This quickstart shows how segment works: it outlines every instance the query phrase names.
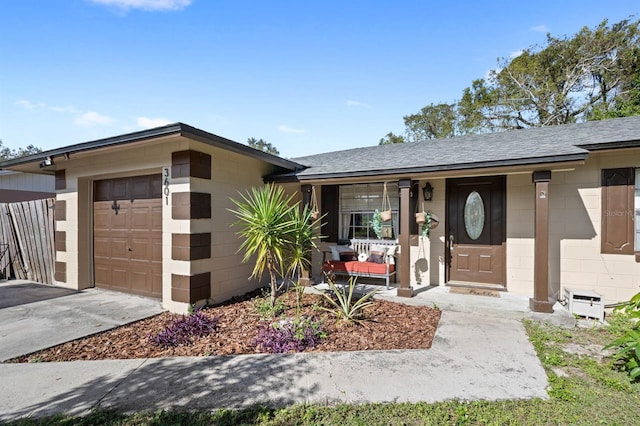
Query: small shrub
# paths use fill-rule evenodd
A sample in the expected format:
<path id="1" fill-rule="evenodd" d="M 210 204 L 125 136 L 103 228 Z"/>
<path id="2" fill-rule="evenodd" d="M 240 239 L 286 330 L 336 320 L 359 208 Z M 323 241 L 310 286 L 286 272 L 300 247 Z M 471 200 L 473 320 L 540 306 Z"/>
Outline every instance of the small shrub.
<path id="1" fill-rule="evenodd" d="M 253 305 L 259 315 L 261 319 L 271 319 L 277 317 L 285 311 L 285 306 L 281 299 L 277 299 L 273 305 L 268 294 L 267 296 L 255 298 L 253 301 Z"/>
<path id="2" fill-rule="evenodd" d="M 311 318 L 303 317 L 292 319 L 285 319 L 275 322 L 268 322 L 264 321 L 259 324 L 258 334 L 252 343 L 265 352 L 274 353 L 301 352 L 308 348 L 314 348 L 326 335 L 320 322 Z"/>
<path id="3" fill-rule="evenodd" d="M 216 331 L 218 327 L 219 318 L 215 317 L 210 317 L 199 311 L 195 313 L 183 316 L 173 321 L 160 332 L 154 335 L 150 336 L 149 341 L 154 344 L 161 347 L 175 347 L 181 345 L 187 345 L 192 344 L 193 340 L 210 334 Z"/>
<path id="4" fill-rule="evenodd" d="M 334 314 L 339 319 L 343 319 L 348 322 L 351 323 L 359 320 L 365 308 L 373 303 L 370 299 L 379 291 L 374 290 L 365 294 L 358 298 L 354 298 L 354 292 L 356 284 L 356 277 L 350 277 L 349 282 L 348 291 L 338 288 L 330 278 L 328 284 L 330 288 L 330 294 L 324 293 L 323 295 L 325 299 L 334 308 L 322 308 L 325 310 Z"/>
<path id="5" fill-rule="evenodd" d="M 640 293 L 638 293 L 626 304 L 616 309 L 630 318 L 632 322 L 630 326 L 622 336 L 614 340 L 604 347 L 604 349 L 613 348 L 618 348 L 614 356 L 617 361 L 619 366 L 628 373 L 632 380 L 640 380 Z"/>

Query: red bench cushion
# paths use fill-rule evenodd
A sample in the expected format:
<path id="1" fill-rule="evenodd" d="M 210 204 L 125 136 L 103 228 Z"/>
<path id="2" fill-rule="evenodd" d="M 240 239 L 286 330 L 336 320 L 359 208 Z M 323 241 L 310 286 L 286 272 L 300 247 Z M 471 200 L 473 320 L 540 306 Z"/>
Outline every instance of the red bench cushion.
<path id="1" fill-rule="evenodd" d="M 323 271 L 328 272 L 347 272 L 355 274 L 359 273 L 370 274 L 385 275 L 387 265 L 384 263 L 381 264 L 370 262 L 349 261 L 345 262 L 341 261 L 329 260 L 324 263 L 323 267 Z M 395 271 L 395 265 L 389 265 L 389 272 L 391 273 Z"/>

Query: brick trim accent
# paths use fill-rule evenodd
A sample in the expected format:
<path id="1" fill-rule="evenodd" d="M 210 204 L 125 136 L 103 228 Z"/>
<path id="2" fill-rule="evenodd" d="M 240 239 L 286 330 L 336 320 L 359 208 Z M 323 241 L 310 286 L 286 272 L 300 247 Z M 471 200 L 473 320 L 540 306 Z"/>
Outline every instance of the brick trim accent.
<path id="1" fill-rule="evenodd" d="M 58 251 L 62 252 L 66 252 L 66 232 L 64 231 L 55 231 L 54 236 L 55 246 L 55 250 Z"/>
<path id="2" fill-rule="evenodd" d="M 186 261 L 202 259 L 206 259 L 211 257 L 211 233 L 201 233 L 197 234 L 172 234 L 172 260 L 182 260 Z"/>
<path id="3" fill-rule="evenodd" d="M 171 297 L 173 301 L 192 304 L 200 300 L 208 299 L 210 296 L 211 275 L 210 271 L 205 273 L 189 276 L 172 274 L 171 281 L 172 286 L 171 291 Z"/>
<path id="4" fill-rule="evenodd" d="M 178 192 L 172 194 L 172 219 L 192 219 L 211 218 L 211 194 L 207 193 L 187 192 Z"/>
<path id="5" fill-rule="evenodd" d="M 66 219 L 66 209 L 67 205 L 65 200 L 56 200 L 55 202 L 54 213 L 54 217 L 55 221 L 65 221 Z"/>
<path id="6" fill-rule="evenodd" d="M 55 189 L 57 190 L 61 190 L 66 189 L 66 173 L 64 169 L 60 170 L 56 170 L 55 175 Z"/>
<path id="7" fill-rule="evenodd" d="M 172 152 L 172 165 L 171 174 L 172 178 L 189 177 L 194 177 L 206 179 L 211 179 L 211 156 L 204 153 L 192 150 Z"/>
<path id="8" fill-rule="evenodd" d="M 60 262 L 56 261 L 55 264 L 55 268 L 54 279 L 59 282 L 63 282 L 66 283 L 67 281 L 67 277 L 66 262 Z"/>

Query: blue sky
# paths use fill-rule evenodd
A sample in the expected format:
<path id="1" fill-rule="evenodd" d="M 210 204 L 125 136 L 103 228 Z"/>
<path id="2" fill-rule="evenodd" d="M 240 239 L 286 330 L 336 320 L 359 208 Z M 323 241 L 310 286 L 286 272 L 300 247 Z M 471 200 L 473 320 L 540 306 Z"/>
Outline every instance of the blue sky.
<path id="1" fill-rule="evenodd" d="M 0 140 L 12 149 L 33 144 L 46 150 L 179 121 L 245 144 L 248 137 L 263 138 L 278 148 L 283 157 L 292 158 L 321 152 L 375 145 L 387 132 L 404 133 L 403 116 L 417 112 L 428 103 L 453 102 L 470 83 L 496 67 L 498 57 L 507 57 L 523 48 L 544 42 L 547 31 L 556 36 L 575 34 L 583 26 L 593 27 L 606 18 L 613 23 L 640 13 L 640 4 L 635 0 L 469 1 L 241 0 L 1 0 L 2 32 L 0 39 Z"/>

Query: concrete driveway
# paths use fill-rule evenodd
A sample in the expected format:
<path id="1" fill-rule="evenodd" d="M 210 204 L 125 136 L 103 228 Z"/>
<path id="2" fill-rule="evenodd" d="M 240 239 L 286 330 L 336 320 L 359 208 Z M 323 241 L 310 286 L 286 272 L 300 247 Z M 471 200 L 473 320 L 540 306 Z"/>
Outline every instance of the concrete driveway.
<path id="1" fill-rule="evenodd" d="M 154 315 L 163 311 L 159 300 L 152 299 L 94 288 L 80 291 L 39 284 L 27 281 L 15 280 L 0 283 L 0 362 L 22 355 L 109 329 Z"/>

